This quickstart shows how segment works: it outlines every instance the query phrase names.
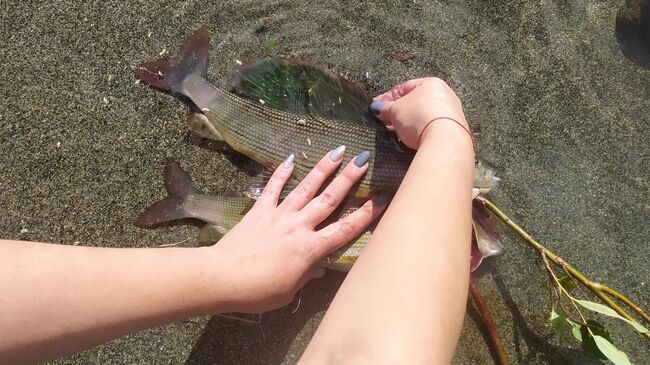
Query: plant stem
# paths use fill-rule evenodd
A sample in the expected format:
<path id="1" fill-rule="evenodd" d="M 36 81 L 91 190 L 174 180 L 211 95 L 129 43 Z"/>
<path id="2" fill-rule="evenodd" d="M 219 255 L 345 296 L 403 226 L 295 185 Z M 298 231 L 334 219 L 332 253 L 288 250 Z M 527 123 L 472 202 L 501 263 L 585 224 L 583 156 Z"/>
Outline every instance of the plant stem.
<path id="1" fill-rule="evenodd" d="M 545 253 L 542 252 L 541 255 L 544 265 L 552 279 L 557 286 L 559 291 L 558 297 L 558 301 L 562 306 L 561 298 L 561 294 L 563 291 L 579 315 L 582 321 L 573 321 L 579 323 L 586 325 L 587 323 L 586 319 L 577 304 L 576 304 L 574 299 L 566 289 L 562 285 L 552 269 Z M 569 317 L 569 315 L 565 308 L 562 307 L 563 310 L 565 310 L 565 314 Z"/>
<path id="2" fill-rule="evenodd" d="M 540 254 L 549 258 L 554 264 L 563 269 L 586 287 L 603 301 L 609 307 L 628 320 L 635 321 L 625 310 L 607 296 L 609 294 L 617 298 L 641 316 L 646 322 L 650 323 L 650 318 L 641 308 L 628 298 L 622 294 L 606 286 L 591 280 L 557 255 L 541 244 L 514 222 L 492 202 L 480 194 L 475 198 L 523 239 L 530 246 L 537 250 Z M 650 332 L 642 333 L 646 338 L 650 340 Z"/>
<path id="3" fill-rule="evenodd" d="M 489 336 L 490 342 L 495 354 L 495 359 L 498 365 L 509 365 L 509 361 L 504 348 L 503 344 L 496 328 L 496 326 L 488 309 L 487 305 L 483 299 L 477 286 L 474 278 L 470 276 L 469 288 L 470 294 L 485 325 Z"/>
<path id="4" fill-rule="evenodd" d="M 614 297 L 623 302 L 631 308 L 640 316 L 644 318 L 646 322 L 650 323 L 650 316 L 647 314 L 626 297 L 619 292 L 604 285 L 600 284 L 603 291 L 608 294 Z"/>

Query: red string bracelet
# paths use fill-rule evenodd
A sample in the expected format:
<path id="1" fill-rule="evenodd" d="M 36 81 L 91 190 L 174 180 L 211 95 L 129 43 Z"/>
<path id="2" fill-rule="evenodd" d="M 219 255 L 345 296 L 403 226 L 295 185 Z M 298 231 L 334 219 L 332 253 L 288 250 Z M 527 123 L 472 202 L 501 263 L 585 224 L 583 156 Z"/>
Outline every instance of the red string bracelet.
<path id="1" fill-rule="evenodd" d="M 443 119 L 446 119 L 456 123 L 457 124 L 464 130 L 466 131 L 470 138 L 472 143 L 472 147 L 474 148 L 474 140 L 472 135 L 469 129 L 461 123 L 454 119 L 450 117 L 440 116 L 442 117 L 438 117 L 434 118 L 427 123 L 422 130 L 418 138 L 418 142 L 417 144 L 419 147 L 421 140 L 422 136 L 427 128 L 435 121 Z"/>

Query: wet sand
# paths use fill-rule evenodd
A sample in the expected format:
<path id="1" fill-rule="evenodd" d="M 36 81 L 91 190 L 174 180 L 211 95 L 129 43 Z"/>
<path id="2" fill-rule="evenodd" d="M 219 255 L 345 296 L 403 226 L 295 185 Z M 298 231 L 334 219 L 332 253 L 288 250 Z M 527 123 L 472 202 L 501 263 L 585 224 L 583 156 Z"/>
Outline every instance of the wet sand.
<path id="1" fill-rule="evenodd" d="M 140 230 L 131 224 L 143 207 L 165 196 L 161 176 L 165 157 L 177 158 L 204 191 L 212 193 L 240 192 L 250 179 L 249 161 L 221 145 L 203 143 L 189 137 L 184 124 L 189 109 L 176 99 L 135 83 L 133 68 L 142 61 L 156 58 L 162 51 L 174 53 L 187 35 L 205 23 L 209 27 L 212 45 L 209 76 L 219 84 L 238 59 L 245 61 L 268 55 L 286 55 L 325 62 L 376 93 L 411 77 L 438 76 L 448 81 L 464 102 L 469 122 L 479 134 L 478 153 L 499 168 L 504 183 L 491 199 L 527 230 L 589 276 L 622 291 L 648 311 L 650 307 L 650 262 L 648 215 L 650 69 L 625 57 L 618 44 L 614 29 L 616 12 L 622 1 L 473 1 L 444 4 L 436 2 L 337 2 L 315 5 L 300 1 L 166 1 L 147 2 L 95 1 L 83 5 L 70 1 L 56 0 L 35 4 L 10 0 L 0 13 L 0 205 L 4 212 L 0 225 L 0 237 L 5 238 L 112 247 L 151 247 L 195 237 L 195 229 L 176 227 L 154 231 Z M 335 272 L 307 287 L 295 315 L 294 307 L 264 315 L 258 325 L 220 317 L 192 319 L 133 334 L 54 363 L 65 364 L 233 363 L 261 364 L 294 363 L 306 345 L 343 276 Z M 590 364 L 599 362 L 582 355 L 571 337 L 561 344 L 545 325 L 548 308 L 546 278 L 534 253 L 504 228 L 505 255 L 484 266 L 479 284 L 493 313 L 513 364 Z M 493 362 L 473 310 L 469 310 L 455 364 L 488 364 Z M 650 357 L 649 342 L 622 324 L 596 316 L 610 327 L 617 345 L 638 365 Z M 399 50 L 415 56 L 401 63 L 388 55 Z"/>

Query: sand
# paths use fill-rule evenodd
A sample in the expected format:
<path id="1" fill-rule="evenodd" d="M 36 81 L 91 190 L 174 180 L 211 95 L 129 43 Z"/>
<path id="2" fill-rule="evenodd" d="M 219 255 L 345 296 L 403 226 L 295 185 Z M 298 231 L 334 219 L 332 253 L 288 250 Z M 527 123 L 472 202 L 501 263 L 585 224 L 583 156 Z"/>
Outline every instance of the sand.
<path id="1" fill-rule="evenodd" d="M 491 199 L 531 233 L 589 276 L 622 291 L 648 311 L 650 307 L 648 163 L 650 71 L 645 63 L 627 57 L 619 46 L 614 29 L 616 12 L 623 1 L 502 1 L 404 2 L 340 1 L 315 4 L 302 1 L 174 1 L 126 2 L 111 0 L 84 2 L 57 0 L 36 3 L 10 0 L 0 13 L 0 206 L 3 210 L 0 232 L 2 238 L 110 247 L 151 247 L 195 237 L 195 229 L 177 227 L 148 232 L 131 224 L 145 206 L 165 196 L 161 176 L 165 157 L 177 158 L 204 191 L 212 193 L 239 192 L 251 178 L 248 160 L 219 144 L 207 144 L 188 136 L 184 123 L 189 111 L 181 102 L 135 82 L 132 70 L 138 63 L 176 50 L 185 37 L 204 23 L 209 27 L 212 45 L 209 75 L 218 84 L 237 61 L 269 55 L 282 55 L 322 61 L 362 83 L 374 94 L 411 77 L 438 76 L 448 81 L 464 102 L 468 119 L 479 136 L 478 153 L 499 168 L 504 183 Z M 344 275 L 334 273 L 307 286 L 295 315 L 296 301 L 287 309 L 263 315 L 258 325 L 221 317 L 191 319 L 137 333 L 58 361 L 62 364 L 294 363 L 300 355 Z M 493 313 L 513 364 L 589 364 L 598 362 L 581 354 L 570 335 L 562 344 L 545 324 L 548 313 L 546 278 L 535 255 L 518 238 L 503 229 L 506 254 L 483 267 L 479 284 Z M 455 364 L 486 364 L 493 363 L 473 310 L 469 312 L 455 360 Z M 595 316 L 609 326 L 617 345 L 638 365 L 650 357 L 649 342 L 622 324 Z M 402 62 L 390 58 L 391 52 L 405 52 L 415 58 Z"/>

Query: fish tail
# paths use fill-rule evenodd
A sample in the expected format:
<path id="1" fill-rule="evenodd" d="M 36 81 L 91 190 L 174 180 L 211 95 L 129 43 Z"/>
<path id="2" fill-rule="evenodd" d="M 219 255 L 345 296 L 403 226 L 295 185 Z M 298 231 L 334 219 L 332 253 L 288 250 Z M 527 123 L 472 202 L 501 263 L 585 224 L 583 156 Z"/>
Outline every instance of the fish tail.
<path id="1" fill-rule="evenodd" d="M 182 83 L 189 75 L 198 74 L 207 79 L 207 69 L 209 45 L 207 26 L 203 26 L 192 34 L 183 44 L 182 49 L 179 55 L 173 58 L 162 58 L 139 65 L 135 72 L 136 77 L 151 86 L 162 90 L 177 93 L 181 93 Z"/>
<path id="2" fill-rule="evenodd" d="M 169 196 L 168 197 L 153 204 L 140 214 L 135 223 L 136 226 L 142 228 L 153 228 L 172 221 L 181 219 L 194 218 L 194 215 L 185 207 L 185 203 L 194 193 L 191 177 L 182 169 L 178 163 L 172 160 L 168 160 L 164 172 L 164 178 L 165 186 Z"/>

